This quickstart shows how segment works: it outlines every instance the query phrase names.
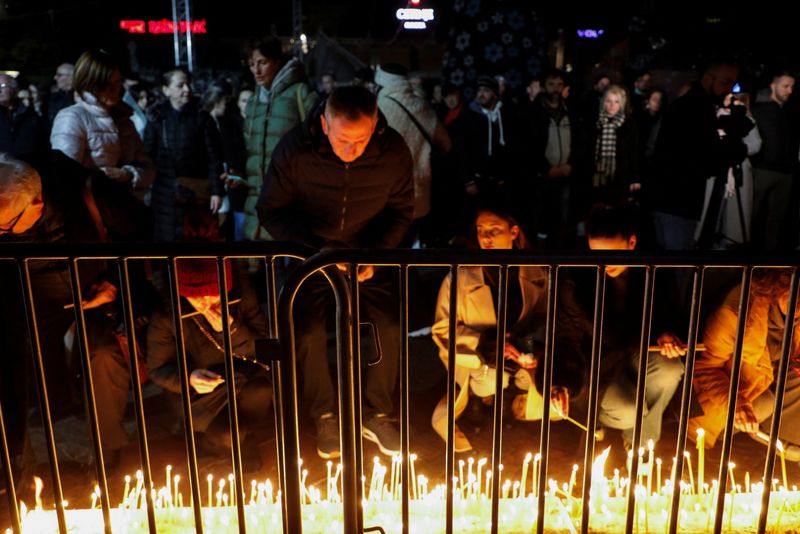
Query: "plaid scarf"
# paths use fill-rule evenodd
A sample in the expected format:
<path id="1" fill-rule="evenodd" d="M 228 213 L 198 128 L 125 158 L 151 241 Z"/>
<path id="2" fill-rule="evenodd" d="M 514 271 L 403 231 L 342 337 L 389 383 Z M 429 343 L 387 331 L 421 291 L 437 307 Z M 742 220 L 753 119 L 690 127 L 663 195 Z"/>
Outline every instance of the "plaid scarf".
<path id="1" fill-rule="evenodd" d="M 616 153 L 617 129 L 625 122 L 625 117 L 623 113 L 617 113 L 614 117 L 609 117 L 604 109 L 602 109 L 597 122 L 597 126 L 600 132 L 598 136 L 595 151 L 595 173 L 593 177 L 593 186 L 598 187 L 607 185 L 614 176 L 616 168 Z"/>

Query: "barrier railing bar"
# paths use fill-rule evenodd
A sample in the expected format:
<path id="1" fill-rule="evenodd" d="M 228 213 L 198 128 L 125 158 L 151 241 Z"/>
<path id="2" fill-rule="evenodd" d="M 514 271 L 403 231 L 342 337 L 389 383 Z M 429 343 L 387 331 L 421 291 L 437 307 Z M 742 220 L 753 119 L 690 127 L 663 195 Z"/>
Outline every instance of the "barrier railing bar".
<path id="1" fill-rule="evenodd" d="M 14 534 L 21 534 L 21 529 L 19 512 L 12 470 L 12 465 L 10 457 L 2 407 L 0 402 L 0 444 L 2 447 L 1 466 L 3 471 L 9 512 L 11 524 L 11 529 Z"/>
<path id="2" fill-rule="evenodd" d="M 233 460 L 234 485 L 236 490 L 234 498 L 236 503 L 229 503 L 236 506 L 239 533 L 246 534 L 246 524 L 244 504 L 243 476 L 237 400 L 236 395 L 235 372 L 232 349 L 231 333 L 229 319 L 230 314 L 229 305 L 229 298 L 227 290 L 227 274 L 225 268 L 225 257 L 219 255 L 216 259 L 217 266 L 222 326 L 222 332 L 224 355 L 224 362 L 228 403 L 229 428 L 231 436 L 231 445 Z"/>
<path id="3" fill-rule="evenodd" d="M 733 424 L 740 380 L 742 355 L 745 330 L 753 266 L 745 266 L 742 273 L 742 278 L 736 337 L 734 348 L 726 421 L 719 470 L 714 521 L 714 534 L 720 534 L 722 527 L 723 515 L 727 485 L 728 464 L 730 460 L 732 441 L 734 431 Z"/>
<path id="4" fill-rule="evenodd" d="M 122 309 L 128 344 L 129 363 L 134 410 L 137 426 L 137 433 L 140 462 L 145 488 L 153 488 L 151 467 L 141 386 L 139 374 L 138 359 L 138 345 L 136 341 L 136 334 L 130 286 L 130 281 L 128 265 L 128 259 L 119 259 L 118 263 Z M 150 534 L 156 534 L 157 530 L 156 526 L 153 499 L 145 499 L 148 527 Z"/>
<path id="5" fill-rule="evenodd" d="M 409 502 L 411 490 L 415 485 L 416 481 L 412 481 L 410 477 L 410 445 L 409 388 L 408 306 L 409 302 L 408 287 L 408 265 L 402 264 L 400 268 L 399 277 L 399 293 L 401 305 L 399 313 L 401 343 L 400 362 L 401 373 L 399 382 L 400 394 L 400 424 L 402 461 L 401 468 L 401 476 L 402 490 L 401 494 L 402 534 L 409 534 L 410 506 Z"/>
<path id="6" fill-rule="evenodd" d="M 455 432 L 456 372 L 457 320 L 458 265 L 453 263 L 450 267 L 450 283 L 449 308 L 450 312 L 448 324 L 448 362 L 447 385 L 447 425 L 446 462 L 446 475 L 445 479 L 446 489 L 446 503 L 445 530 L 446 534 L 453 534 L 454 479 L 455 473 Z M 497 472 L 493 472 L 493 476 L 497 476 Z"/>
<path id="7" fill-rule="evenodd" d="M 550 403 L 551 397 L 553 360 L 554 356 L 555 324 L 557 305 L 556 301 L 558 284 L 559 266 L 555 265 L 549 265 L 545 350 L 543 368 L 543 384 L 542 388 L 543 408 L 540 437 L 540 468 L 538 484 L 538 493 L 536 530 L 537 534 L 543 534 L 545 526 L 545 508 L 546 504 L 545 495 L 547 483 L 547 473 L 549 448 L 550 416 Z"/>
<path id="8" fill-rule="evenodd" d="M 341 299 L 337 303 L 337 323 L 349 329 L 350 343 L 342 346 L 349 347 L 349 351 L 337 359 L 339 363 L 340 405 L 339 415 L 340 421 L 344 419 L 343 414 L 347 414 L 346 424 L 341 427 L 343 446 L 343 477 L 349 468 L 351 495 L 355 496 L 354 501 L 345 504 L 346 511 L 350 511 L 353 522 L 349 523 L 345 514 L 345 532 L 363 532 L 363 509 L 361 504 L 363 500 L 362 484 L 363 470 L 363 454 L 361 430 L 363 422 L 361 411 L 361 360 L 360 325 L 360 308 L 358 275 L 359 263 L 351 263 L 349 267 L 349 301 Z M 353 448 L 345 454 L 347 447 Z M 337 273 L 339 280 L 343 275 Z M 347 395 L 340 395 L 343 390 Z"/>
<path id="9" fill-rule="evenodd" d="M 493 429 L 492 460 L 492 473 L 491 530 L 492 534 L 497 534 L 499 527 L 499 501 L 501 489 L 501 474 L 500 465 L 502 457 L 502 434 L 503 396 L 504 360 L 504 352 L 506 332 L 507 308 L 508 266 L 503 264 L 499 269 L 498 288 L 498 293 L 495 364 L 495 391 Z M 464 487 L 464 481 L 461 481 L 461 486 Z"/>
<path id="10" fill-rule="evenodd" d="M 793 344 L 798 287 L 800 287 L 800 269 L 795 268 L 792 274 L 786 320 L 782 342 L 782 349 L 775 392 L 775 397 L 768 449 L 764 471 L 764 475 L 762 479 L 764 487 L 758 525 L 758 533 L 763 534 L 766 530 L 766 526 L 769 509 L 771 490 L 771 480 L 775 462 L 775 450 L 781 423 L 783 403 L 789 366 L 790 355 Z"/>
<path id="11" fill-rule="evenodd" d="M 352 287 L 345 282 L 344 275 L 336 268 L 327 268 L 328 279 L 332 282 L 336 301 L 337 355 L 337 366 L 339 397 L 339 418 L 341 449 L 343 504 L 343 518 L 344 532 L 349 534 L 362 531 L 358 528 L 361 505 L 358 501 L 358 497 L 361 473 L 357 473 L 355 455 L 356 442 L 360 437 L 356 437 L 356 426 L 354 405 L 355 379 L 354 375 L 358 353 L 356 330 L 354 330 L 358 310 L 354 308 L 358 304 L 356 287 L 355 295 L 351 294 Z M 357 271 L 357 266 L 350 265 L 350 282 Z M 355 303 L 351 300 L 356 297 Z"/>
<path id="12" fill-rule="evenodd" d="M 636 505 L 636 483 L 639 467 L 639 457 L 637 453 L 640 446 L 643 421 L 645 398 L 646 377 L 649 357 L 648 351 L 651 326 L 653 292 L 654 286 L 655 268 L 649 264 L 646 268 L 643 310 L 641 332 L 637 382 L 636 411 L 631 447 L 632 454 L 627 503 L 625 533 L 629 534 L 633 532 L 634 522 L 633 522 Z"/>
<path id="13" fill-rule="evenodd" d="M 589 530 L 590 516 L 590 501 L 592 478 L 592 469 L 595 447 L 595 431 L 596 427 L 599 390 L 600 361 L 602 350 L 603 316 L 604 311 L 606 278 L 604 265 L 600 265 L 597 269 L 596 276 L 596 286 L 592 340 L 592 355 L 590 371 L 590 378 L 588 395 L 589 399 L 586 442 L 583 473 L 582 498 L 581 534 L 587 534 Z"/>
<path id="14" fill-rule="evenodd" d="M 59 530 L 60 534 L 68 534 L 65 515 L 63 491 L 60 475 L 51 414 L 44 370 L 44 364 L 39 337 L 38 322 L 36 316 L 35 303 L 32 290 L 29 260 L 20 260 L 19 266 L 24 299 L 29 327 L 37 390 L 39 401 L 53 487 L 54 502 Z"/>
<path id="15" fill-rule="evenodd" d="M 196 445 L 194 435 L 191 407 L 190 390 L 182 320 L 181 303 L 178 284 L 177 263 L 177 258 L 171 257 L 168 261 L 168 269 L 170 284 L 170 293 L 172 304 L 174 330 L 177 352 L 177 360 L 181 392 L 181 401 L 189 470 L 189 474 L 196 533 L 202 534 L 203 530 L 201 502 Z M 147 499 L 152 498 L 150 494 L 153 488 L 147 488 Z"/>
<path id="16" fill-rule="evenodd" d="M 693 387 L 692 381 L 696 355 L 696 349 L 699 326 L 700 312 L 705 269 L 695 266 L 693 274 L 691 305 L 687 343 L 687 353 L 684 368 L 683 385 L 681 399 L 681 407 L 675 457 L 675 471 L 671 481 L 673 490 L 669 522 L 669 534 L 676 534 L 679 526 L 679 510 L 681 495 L 679 482 L 683 475 L 683 452 L 685 447 L 688 428 L 689 412 Z"/>

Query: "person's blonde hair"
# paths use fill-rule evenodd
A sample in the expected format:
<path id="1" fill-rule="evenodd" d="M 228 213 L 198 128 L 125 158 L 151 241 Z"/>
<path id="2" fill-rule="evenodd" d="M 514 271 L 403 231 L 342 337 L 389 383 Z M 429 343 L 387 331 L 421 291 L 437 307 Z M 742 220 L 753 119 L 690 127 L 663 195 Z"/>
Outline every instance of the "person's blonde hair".
<path id="1" fill-rule="evenodd" d="M 114 71 L 121 71 L 118 61 L 111 54 L 101 49 L 93 49 L 87 51 L 82 54 L 76 63 L 73 78 L 73 89 L 79 94 L 86 92 L 96 95 L 98 92 L 102 91 L 109 82 Z"/>
<path id="2" fill-rule="evenodd" d="M 604 93 L 601 109 L 604 107 L 607 96 L 613 94 L 619 96 L 621 105 L 621 112 L 626 116 L 630 115 L 631 111 L 631 108 L 627 90 L 619 85 L 613 84 L 608 87 Z"/>

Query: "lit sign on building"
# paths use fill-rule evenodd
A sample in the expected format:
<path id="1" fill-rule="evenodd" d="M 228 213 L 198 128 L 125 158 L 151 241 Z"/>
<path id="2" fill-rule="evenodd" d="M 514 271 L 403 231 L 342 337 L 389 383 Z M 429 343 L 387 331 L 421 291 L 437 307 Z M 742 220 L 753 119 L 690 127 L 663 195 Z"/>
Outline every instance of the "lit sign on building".
<path id="1" fill-rule="evenodd" d="M 593 39 L 597 39 L 601 37 L 606 31 L 602 29 L 578 29 L 577 34 L 580 38 Z"/>
<path id="2" fill-rule="evenodd" d="M 427 8 L 402 8 L 397 10 L 396 15 L 397 20 L 403 22 L 404 29 L 427 29 L 427 23 L 433 20 L 435 15 L 433 9 Z"/>
<path id="3" fill-rule="evenodd" d="M 155 20 L 146 21 L 142 20 L 120 20 L 120 28 L 134 34 L 174 34 L 175 26 L 172 20 L 163 19 L 159 21 Z M 188 23 L 185 21 L 179 21 L 178 31 L 181 33 L 186 33 L 188 29 L 192 34 L 206 34 L 206 19 L 196 21 L 191 21 Z"/>

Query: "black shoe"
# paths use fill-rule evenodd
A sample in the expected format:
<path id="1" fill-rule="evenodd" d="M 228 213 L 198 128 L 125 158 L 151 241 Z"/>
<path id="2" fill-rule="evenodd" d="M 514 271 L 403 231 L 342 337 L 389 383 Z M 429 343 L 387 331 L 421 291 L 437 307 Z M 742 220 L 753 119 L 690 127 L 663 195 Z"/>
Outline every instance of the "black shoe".
<path id="1" fill-rule="evenodd" d="M 316 433 L 317 451 L 319 456 L 324 459 L 332 459 L 340 457 L 340 439 L 338 419 L 334 413 L 327 413 L 318 418 L 315 422 L 316 428 Z"/>
<path id="2" fill-rule="evenodd" d="M 376 414 L 371 416 L 363 423 L 362 434 L 364 438 L 377 444 L 381 452 L 386 455 L 391 456 L 399 455 L 401 452 L 400 434 L 395 420 L 384 414 Z"/>

